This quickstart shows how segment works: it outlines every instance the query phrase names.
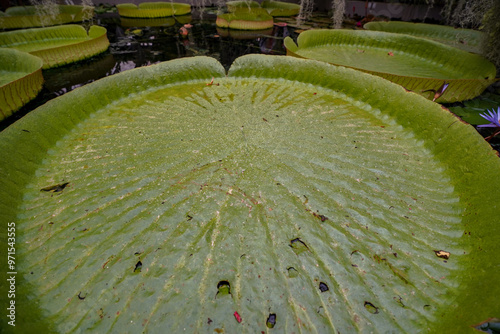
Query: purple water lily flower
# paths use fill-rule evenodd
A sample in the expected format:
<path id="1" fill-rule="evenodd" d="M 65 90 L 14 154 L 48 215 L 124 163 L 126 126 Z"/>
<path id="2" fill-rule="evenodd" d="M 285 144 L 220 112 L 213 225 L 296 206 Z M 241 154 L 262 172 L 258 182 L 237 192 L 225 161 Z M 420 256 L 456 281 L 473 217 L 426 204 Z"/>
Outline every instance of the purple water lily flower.
<path id="1" fill-rule="evenodd" d="M 495 113 L 494 109 L 490 110 L 487 110 L 489 114 L 489 115 L 485 113 L 479 115 L 491 123 L 482 125 L 477 125 L 477 127 L 500 127 L 500 108 L 499 106 L 497 110 Z"/>

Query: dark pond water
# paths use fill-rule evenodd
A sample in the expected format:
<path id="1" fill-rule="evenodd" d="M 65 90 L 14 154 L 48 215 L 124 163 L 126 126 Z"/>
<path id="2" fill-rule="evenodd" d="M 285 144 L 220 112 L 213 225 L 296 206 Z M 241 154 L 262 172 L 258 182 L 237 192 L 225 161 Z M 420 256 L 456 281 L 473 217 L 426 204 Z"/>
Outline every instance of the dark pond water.
<path id="1" fill-rule="evenodd" d="M 110 46 L 106 52 L 84 61 L 48 70 L 44 70 L 43 75 L 45 80 L 43 89 L 37 97 L 4 121 L 0 122 L 0 130 L 2 130 L 28 113 L 49 100 L 62 95 L 76 88 L 107 76 L 131 69 L 177 58 L 203 55 L 217 58 L 227 70 L 235 59 L 245 54 L 256 53 L 279 55 L 285 55 L 283 41 L 286 36 L 296 37 L 300 31 L 297 27 L 293 27 L 289 24 L 279 24 L 268 30 L 256 32 L 238 32 L 219 29 L 215 26 L 217 8 L 206 8 L 202 11 L 194 12 L 190 15 L 184 17 L 147 20 L 121 19 L 117 13 L 108 13 L 97 15 L 93 23 L 106 28 Z M 332 25 L 331 20 L 326 13 L 315 13 L 314 18 L 306 22 L 306 27 L 322 27 L 326 28 Z M 184 36 L 179 32 L 186 24 L 191 25 L 186 28 L 188 36 Z M 293 24 L 297 20 L 282 18 Z"/>
<path id="2" fill-rule="evenodd" d="M 182 17 L 147 20 L 128 19 L 120 18 L 117 12 L 99 14 L 94 17 L 93 23 L 106 28 L 111 47 L 105 52 L 85 61 L 43 71 L 45 81 L 44 87 L 37 97 L 6 120 L 0 122 L 0 131 L 51 99 L 62 95 L 76 88 L 107 76 L 131 69 L 177 58 L 197 56 L 209 56 L 218 59 L 227 70 L 236 58 L 243 55 L 253 53 L 280 55 L 287 54 L 282 42 L 287 35 L 295 39 L 303 29 L 316 28 L 333 28 L 332 20 L 326 12 L 315 12 L 309 21 L 299 22 L 294 18 L 276 18 L 274 27 L 265 31 L 249 32 L 230 31 L 217 28 L 215 24 L 217 8 L 205 8 L 201 10 L 193 10 L 192 15 Z M 500 150 L 500 139 L 494 138 L 490 143 L 495 149 Z M 493 132 L 489 129 L 481 129 L 479 133 L 485 137 Z M 185 37 L 180 33 L 183 29 L 188 32 Z"/>

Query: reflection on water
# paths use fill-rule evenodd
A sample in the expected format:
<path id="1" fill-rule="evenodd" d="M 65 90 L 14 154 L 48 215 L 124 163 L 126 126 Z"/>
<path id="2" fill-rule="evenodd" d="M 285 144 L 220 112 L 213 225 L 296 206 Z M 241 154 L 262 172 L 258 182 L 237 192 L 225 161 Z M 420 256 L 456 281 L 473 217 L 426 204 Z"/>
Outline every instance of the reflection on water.
<path id="1" fill-rule="evenodd" d="M 110 46 L 106 52 L 84 61 L 44 71 L 45 85 L 37 98 L 29 103 L 9 118 L 0 123 L 0 131 L 32 110 L 50 100 L 98 79 L 131 69 L 177 58 L 197 56 L 209 56 L 218 59 L 227 70 L 236 58 L 242 55 L 253 53 L 260 53 L 282 55 L 286 53 L 282 40 L 287 36 L 297 37 L 298 31 L 289 24 L 297 21 L 293 18 L 283 19 L 289 23 L 279 22 L 271 29 L 260 31 L 238 31 L 219 29 L 215 26 L 216 16 L 216 10 L 208 8 L 202 13 L 195 13 L 175 18 L 140 19 L 120 18 L 117 13 L 109 13 L 98 15 L 94 23 L 106 28 Z M 326 14 L 318 14 L 317 16 L 326 16 Z M 326 28 L 326 24 L 321 25 Z"/>

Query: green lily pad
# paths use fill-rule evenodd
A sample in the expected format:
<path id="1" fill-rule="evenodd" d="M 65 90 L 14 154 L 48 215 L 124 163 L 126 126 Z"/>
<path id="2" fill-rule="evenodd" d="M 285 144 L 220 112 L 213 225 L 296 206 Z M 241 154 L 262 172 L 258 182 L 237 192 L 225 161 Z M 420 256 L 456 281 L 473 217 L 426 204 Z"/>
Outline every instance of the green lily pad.
<path id="1" fill-rule="evenodd" d="M 382 77 L 418 94 L 441 103 L 468 100 L 480 95 L 488 86 L 495 82 L 496 69 L 494 65 L 481 56 L 467 52 L 426 39 L 401 34 L 373 31 L 339 30 L 341 29 L 329 30 L 325 29 L 304 31 L 299 36 L 296 43 L 288 36 L 284 42 L 288 55 L 304 58 L 314 59 L 338 65 L 349 67 Z M 442 95 L 437 94 L 445 85 L 449 85 Z"/>
<path id="2" fill-rule="evenodd" d="M 55 8 L 57 12 L 53 15 L 46 14 L 42 15 L 38 12 L 36 6 L 15 6 L 7 8 L 4 14 L 5 15 L 0 15 L 0 29 L 13 29 L 39 27 L 44 27 L 82 21 L 83 18 L 92 18 L 94 11 L 94 7 L 90 6 L 72 5 L 57 5 Z"/>
<path id="3" fill-rule="evenodd" d="M 0 133 L 0 199 L 0 220 L 16 224 L 16 331 L 21 332 L 150 332 L 154 333 L 207 332 L 306 332 L 396 332 L 475 333 L 472 327 L 499 313 L 499 218 L 500 161 L 476 131 L 439 106 L 388 81 L 357 71 L 320 62 L 281 56 L 249 55 L 236 60 L 226 77 L 223 66 L 211 57 L 185 58 L 128 71 L 104 78 L 50 101 Z M 0 265 L 7 268 L 7 247 L 3 247 Z M 2 285 L 0 297 L 7 306 L 7 285 Z M 0 231 L 3 242 L 7 240 L 7 227 Z M 3 316 L 0 325 L 9 328 Z"/>
<path id="4" fill-rule="evenodd" d="M 245 9 L 247 8 L 239 8 L 229 13 L 225 13 L 217 15 L 216 26 L 220 28 L 224 28 L 240 30 L 263 30 L 268 29 L 273 27 L 274 23 L 273 18 L 265 9 L 259 8 Z"/>
<path id="5" fill-rule="evenodd" d="M 31 55 L 27 53 L 18 51 L 14 49 L 0 48 L 0 121 L 6 118 L 35 97 L 39 93 L 42 88 L 43 82 L 42 67 L 43 61 L 39 58 Z"/>
<path id="6" fill-rule="evenodd" d="M 91 26 L 88 32 L 80 25 L 66 25 L 53 27 L 28 29 L 12 31 L 0 33 L 0 47 L 5 48 L 12 48 L 29 53 L 42 59 L 44 69 L 60 66 L 85 59 L 106 51 L 109 46 L 105 28 L 95 25 Z"/>
<path id="7" fill-rule="evenodd" d="M 177 15 L 185 15 L 191 13 L 191 5 L 183 3 L 165 2 L 144 2 L 137 5 L 130 3 L 125 3 L 116 5 L 119 15 L 124 17 L 141 18 L 155 18 L 172 16 Z"/>
<path id="8" fill-rule="evenodd" d="M 407 34 L 430 39 L 439 42 L 471 52 L 477 53 L 481 54 L 481 44 L 485 37 L 484 33 L 477 30 L 456 28 L 449 26 L 421 23 L 416 23 L 396 21 L 385 22 L 377 21 L 372 21 L 364 25 L 364 28 L 368 30 Z"/>
<path id="9" fill-rule="evenodd" d="M 261 7 L 267 10 L 271 16 L 276 17 L 284 17 L 298 15 L 300 11 L 300 5 L 292 3 L 277 1 L 264 0 L 261 5 Z"/>
<path id="10" fill-rule="evenodd" d="M 245 9 L 260 8 L 260 3 L 256 1 L 251 0 L 247 1 L 242 1 L 236 0 L 238 1 L 227 1 L 225 4 L 229 12 L 233 12 L 237 10 L 238 9 Z"/>

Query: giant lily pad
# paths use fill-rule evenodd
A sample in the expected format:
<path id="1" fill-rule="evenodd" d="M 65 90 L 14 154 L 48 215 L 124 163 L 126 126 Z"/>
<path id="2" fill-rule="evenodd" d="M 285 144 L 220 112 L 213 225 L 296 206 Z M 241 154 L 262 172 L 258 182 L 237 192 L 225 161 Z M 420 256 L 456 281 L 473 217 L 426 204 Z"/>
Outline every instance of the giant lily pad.
<path id="1" fill-rule="evenodd" d="M 31 55 L 14 49 L 1 48 L 0 51 L 0 121 L 9 116 L 35 97 L 39 93 L 42 88 L 43 82 L 42 67 L 43 61 L 39 58 Z"/>
<path id="2" fill-rule="evenodd" d="M 471 99 L 479 95 L 490 85 L 495 82 L 496 69 L 494 65 L 481 56 L 429 40 L 408 35 L 376 31 L 332 30 L 306 30 L 299 35 L 296 45 L 290 37 L 286 38 L 284 42 L 288 55 L 319 60 L 334 64 L 353 68 L 379 76 L 401 85 L 407 89 L 439 102 L 453 102 Z M 439 94 L 441 87 L 447 87 L 443 94 Z"/>
<path id="3" fill-rule="evenodd" d="M 88 32 L 80 25 L 67 25 L 63 26 L 19 30 L 0 33 L 0 47 L 14 48 L 42 58 L 44 69 L 63 65 L 85 59 L 105 51 L 109 46 L 105 28 L 98 26 L 91 26 Z"/>
<path id="4" fill-rule="evenodd" d="M 298 4 L 278 1 L 274 1 L 264 0 L 261 5 L 261 7 L 267 10 L 271 16 L 276 17 L 282 17 L 298 15 L 300 11 L 300 5 Z"/>
<path id="5" fill-rule="evenodd" d="M 239 8 L 229 13 L 224 13 L 217 15 L 216 24 L 217 27 L 242 30 L 262 30 L 272 28 L 274 24 L 273 18 L 265 9 L 259 8 L 245 9 L 247 8 Z"/>
<path id="6" fill-rule="evenodd" d="M 377 21 L 372 21 L 364 25 L 364 28 L 369 30 L 390 32 L 407 34 L 415 36 L 427 38 L 455 47 L 471 52 L 480 53 L 481 44 L 484 39 L 484 33 L 480 31 L 469 29 L 463 29 L 440 25 L 421 23 L 416 23 L 396 21 L 385 22 Z"/>
<path id="7" fill-rule="evenodd" d="M 276 333 L 429 332 L 473 332 L 472 326 L 499 314 L 499 218 L 500 161 L 474 129 L 434 103 L 385 80 L 356 71 L 319 62 L 280 56 L 249 55 L 236 60 L 226 78 L 223 66 L 214 59 L 205 57 L 180 59 L 104 78 L 50 101 L 0 133 L 0 197 L 0 216 L 3 222 L 15 222 L 16 235 L 16 331 L 47 333 L 44 326 L 63 333 L 80 331 L 130 333 L 229 332 L 258 333 L 272 329 Z M 7 247 L 2 248 L 1 264 L 7 269 Z M 7 287 L 3 284 L 0 298 L 7 299 Z M 1 233 L 4 244 L 8 234 L 5 226 Z"/>
<path id="8" fill-rule="evenodd" d="M 91 6 L 69 5 L 57 5 L 55 7 L 56 13 L 52 14 L 38 12 L 36 6 L 15 6 L 7 8 L 4 15 L 0 15 L 0 28 L 5 29 L 12 29 L 38 27 L 44 27 L 75 22 L 80 22 L 84 18 L 91 18 L 95 9 Z"/>
<path id="9" fill-rule="evenodd" d="M 244 0 L 237 0 L 235 1 L 227 1 L 225 4 L 229 12 L 233 12 L 239 9 L 245 9 L 260 8 L 260 6 L 259 2 L 251 0 L 246 1 Z"/>
<path id="10" fill-rule="evenodd" d="M 172 16 L 177 15 L 185 15 L 191 13 L 191 5 L 183 3 L 165 2 L 145 2 L 138 5 L 138 6 L 132 3 L 117 4 L 116 6 L 118 10 L 120 16 L 126 17 L 139 18 L 155 18 Z"/>

